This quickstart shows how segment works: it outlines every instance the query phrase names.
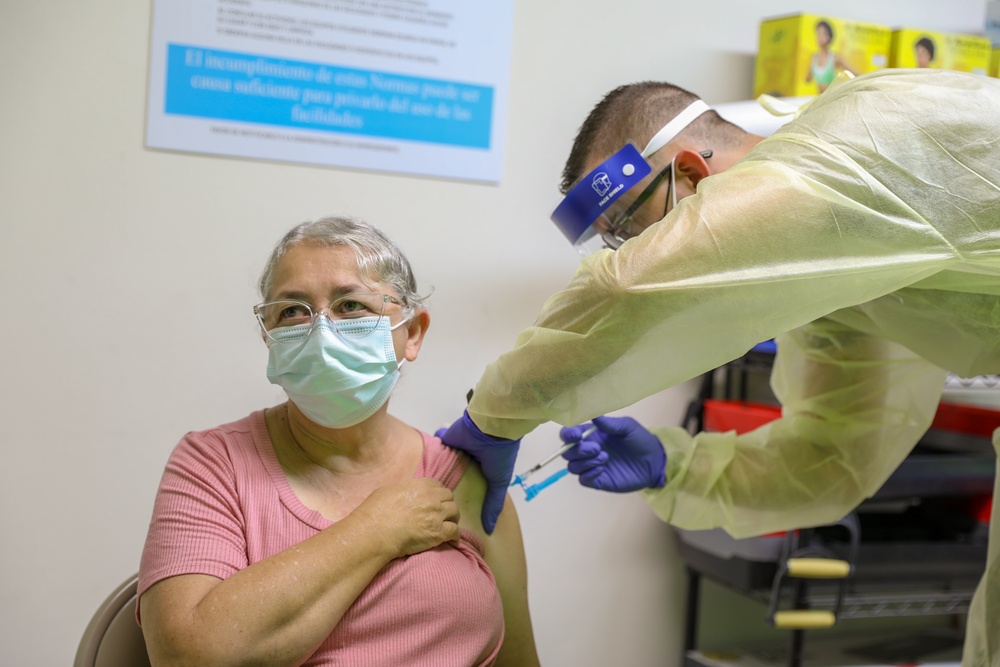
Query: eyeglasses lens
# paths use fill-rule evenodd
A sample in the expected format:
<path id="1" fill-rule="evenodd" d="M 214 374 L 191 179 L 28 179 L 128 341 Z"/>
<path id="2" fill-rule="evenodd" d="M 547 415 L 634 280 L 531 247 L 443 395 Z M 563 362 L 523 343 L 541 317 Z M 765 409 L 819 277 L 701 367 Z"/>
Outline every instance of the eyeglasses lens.
<path id="1" fill-rule="evenodd" d="M 385 312 L 386 302 L 392 298 L 382 294 L 367 294 L 355 293 L 340 297 L 327 309 L 329 320 L 337 333 L 345 337 L 362 337 L 371 334 L 378 326 Z M 269 339 L 278 343 L 286 339 L 278 335 L 282 330 L 302 325 L 309 325 L 310 334 L 318 319 L 318 315 L 308 303 L 295 300 L 279 300 L 260 304 L 253 308 L 262 330 Z"/>
<path id="2" fill-rule="evenodd" d="M 620 217 L 617 218 L 611 225 L 611 231 L 616 234 L 627 226 L 630 221 L 639 211 L 645 202 L 649 199 L 659 186 L 664 179 L 670 172 L 671 168 L 669 164 L 665 168 L 655 175 L 649 183 L 632 202 Z"/>

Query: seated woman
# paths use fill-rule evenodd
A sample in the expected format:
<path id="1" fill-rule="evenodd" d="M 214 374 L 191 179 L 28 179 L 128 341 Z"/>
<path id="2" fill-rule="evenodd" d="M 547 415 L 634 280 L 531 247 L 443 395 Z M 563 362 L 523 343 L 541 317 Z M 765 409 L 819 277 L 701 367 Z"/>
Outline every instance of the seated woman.
<path id="1" fill-rule="evenodd" d="M 140 567 L 138 613 L 153 664 L 164 665 L 502 665 L 538 665 L 527 605 L 525 561 L 517 517 L 509 498 L 492 535 L 484 532 L 479 518 L 486 484 L 478 468 L 465 455 L 387 413 L 387 402 L 404 361 L 415 361 L 429 324 L 408 262 L 393 242 L 366 222 L 331 217 L 295 227 L 276 245 L 259 283 L 264 302 L 254 308 L 269 354 L 267 377 L 286 391 L 290 401 L 216 428 L 186 435 L 172 452 L 160 484 Z"/>

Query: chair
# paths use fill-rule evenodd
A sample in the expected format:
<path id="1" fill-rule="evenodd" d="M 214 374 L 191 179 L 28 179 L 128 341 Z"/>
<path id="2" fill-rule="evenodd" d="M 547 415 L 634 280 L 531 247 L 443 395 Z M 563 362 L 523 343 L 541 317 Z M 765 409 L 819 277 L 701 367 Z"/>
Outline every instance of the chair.
<path id="1" fill-rule="evenodd" d="M 115 589 L 99 607 L 84 632 L 75 657 L 74 667 L 151 667 L 141 629 L 135 619 L 135 612 L 138 575 L 132 575 Z"/>

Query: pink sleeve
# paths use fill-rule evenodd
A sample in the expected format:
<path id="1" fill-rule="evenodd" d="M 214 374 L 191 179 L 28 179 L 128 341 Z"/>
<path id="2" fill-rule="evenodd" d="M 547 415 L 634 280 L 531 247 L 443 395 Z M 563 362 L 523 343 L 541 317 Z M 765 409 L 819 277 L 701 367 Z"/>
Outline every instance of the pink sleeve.
<path id="1" fill-rule="evenodd" d="M 151 586 L 162 579 L 181 574 L 206 574 L 223 579 L 248 566 L 245 524 L 236 489 L 233 466 L 222 440 L 205 433 L 189 433 L 175 448 L 168 461 L 155 499 L 153 513 L 140 564 L 138 591 L 140 596 Z"/>
<path id="2" fill-rule="evenodd" d="M 461 451 L 447 446 L 437 437 L 421 432 L 424 442 L 424 459 L 420 472 L 420 476 L 432 477 L 438 480 L 448 489 L 454 490 L 464 474 L 471 460 L 469 456 Z"/>

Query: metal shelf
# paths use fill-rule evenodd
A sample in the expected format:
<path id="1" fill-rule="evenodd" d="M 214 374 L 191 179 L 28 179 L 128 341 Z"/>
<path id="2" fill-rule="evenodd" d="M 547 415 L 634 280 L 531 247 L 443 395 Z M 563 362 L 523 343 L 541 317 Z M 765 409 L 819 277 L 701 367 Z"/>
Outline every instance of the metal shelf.
<path id="1" fill-rule="evenodd" d="M 838 616 L 842 619 L 884 617 L 896 617 L 934 615 L 966 614 L 970 607 L 973 591 L 943 593 L 917 593 L 863 597 L 847 597 Z M 833 606 L 835 600 L 831 597 L 827 599 L 817 597 L 810 599 L 816 604 Z"/>
<path id="2" fill-rule="evenodd" d="M 771 586 L 781 562 L 772 537 L 733 540 L 703 531 L 678 531 L 679 551 L 688 575 L 687 610 L 683 659 L 685 667 L 727 667 L 738 662 L 712 659 L 696 649 L 700 580 L 706 578 L 766 606 L 778 600 L 769 610 L 784 608 L 835 611 L 837 620 L 929 616 L 966 616 L 986 560 L 985 523 L 973 509 L 993 492 L 996 461 L 989 435 L 1000 407 L 984 409 L 969 407 L 940 412 L 932 429 L 880 490 L 857 510 L 862 524 L 860 547 L 852 561 L 852 573 L 841 590 L 818 581 L 795 585 L 790 604 L 782 585 Z M 690 405 L 682 425 L 692 432 L 705 430 L 705 406 L 717 399 L 769 405 L 776 403 L 768 382 L 773 354 L 754 351 L 705 376 L 697 399 Z M 959 378 L 950 374 L 944 388 L 958 396 L 974 393 L 994 397 L 999 405 L 1000 375 Z M 802 666 L 805 653 L 804 629 L 792 629 L 789 648 L 780 651 L 785 665 Z M 845 546 L 829 540 L 820 527 L 812 535 L 832 557 L 844 559 Z M 807 662 L 810 666 L 824 664 L 815 652 Z M 966 430 L 970 419 L 976 428 Z"/>
<path id="3" fill-rule="evenodd" d="M 837 616 L 838 620 L 871 618 L 906 617 L 941 615 L 966 614 L 970 606 L 974 590 L 971 588 L 967 590 L 945 591 L 913 591 L 894 593 L 875 593 L 867 594 L 847 593 Z M 809 595 L 809 609 L 826 610 L 834 610 L 836 606 L 836 596 L 825 594 Z M 769 603 L 771 597 L 761 594 L 755 594 L 750 597 L 765 605 Z"/>

